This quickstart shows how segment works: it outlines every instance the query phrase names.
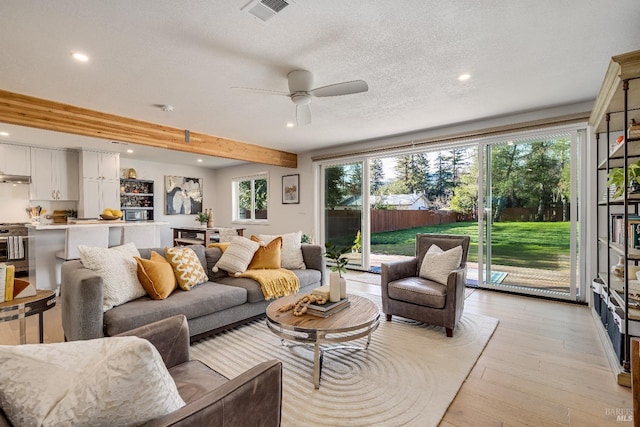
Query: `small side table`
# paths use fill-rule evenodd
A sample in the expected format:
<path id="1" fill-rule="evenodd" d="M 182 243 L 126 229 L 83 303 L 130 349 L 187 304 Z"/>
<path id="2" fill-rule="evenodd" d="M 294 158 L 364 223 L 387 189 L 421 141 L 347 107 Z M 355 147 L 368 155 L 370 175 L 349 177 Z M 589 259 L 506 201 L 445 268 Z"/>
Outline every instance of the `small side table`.
<path id="1" fill-rule="evenodd" d="M 16 299 L 8 302 L 0 303 L 0 322 L 6 322 L 19 319 L 20 337 L 20 344 L 26 344 L 26 317 L 39 314 L 39 342 L 43 344 L 43 312 L 48 310 L 55 306 L 56 302 L 56 296 L 54 291 L 50 290 L 38 290 L 35 296 Z"/>

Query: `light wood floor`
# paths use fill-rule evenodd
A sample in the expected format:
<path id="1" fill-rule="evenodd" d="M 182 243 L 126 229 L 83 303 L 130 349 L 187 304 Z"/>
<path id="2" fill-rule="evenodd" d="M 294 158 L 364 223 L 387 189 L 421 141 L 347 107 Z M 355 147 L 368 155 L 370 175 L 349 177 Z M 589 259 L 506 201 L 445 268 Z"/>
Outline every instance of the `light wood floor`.
<path id="1" fill-rule="evenodd" d="M 618 386 L 611 371 L 596 333 L 596 326 L 587 307 L 486 291 L 468 290 L 465 311 L 498 318 L 500 322 L 493 336 L 444 417 L 441 426 L 617 426 L 632 425 L 616 421 L 616 414 L 626 415 L 632 406 L 630 389 Z M 45 312 L 45 342 L 59 342 L 63 340 L 60 318 L 60 306 Z M 348 286 L 370 292 L 379 292 L 379 276 L 366 273 L 350 273 Z M 0 344 L 17 344 L 19 340 L 18 321 L 0 323 Z M 37 343 L 37 315 L 27 319 L 27 338 L 29 343 Z"/>

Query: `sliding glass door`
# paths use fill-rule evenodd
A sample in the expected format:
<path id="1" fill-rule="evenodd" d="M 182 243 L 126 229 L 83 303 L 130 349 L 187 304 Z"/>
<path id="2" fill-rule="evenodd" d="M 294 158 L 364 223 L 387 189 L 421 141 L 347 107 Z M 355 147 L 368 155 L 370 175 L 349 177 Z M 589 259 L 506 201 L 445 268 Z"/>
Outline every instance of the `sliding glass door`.
<path id="1" fill-rule="evenodd" d="M 364 266 L 362 238 L 364 230 L 365 218 L 368 224 L 368 213 L 362 208 L 368 206 L 368 197 L 363 197 L 363 190 L 364 174 L 368 175 L 364 168 L 364 161 L 354 161 L 346 163 L 327 165 L 321 168 L 322 183 L 321 194 L 323 218 L 321 224 L 323 239 L 321 243 L 332 242 L 337 248 L 348 248 L 349 252 L 346 255 L 349 261 L 348 267 L 360 268 Z"/>
<path id="2" fill-rule="evenodd" d="M 483 280 L 478 280 L 479 286 L 519 292 L 575 297 L 576 293 L 577 261 L 577 197 L 575 193 L 577 174 L 575 155 L 576 138 L 569 134 L 486 144 L 481 149 L 484 166 L 483 171 L 483 213 L 479 229 L 479 236 L 482 240 L 480 247 Z"/>
<path id="3" fill-rule="evenodd" d="M 505 137 L 463 142 L 389 154 L 319 164 L 320 243 L 333 242 L 336 246 L 349 248 L 349 267 L 379 273 L 381 263 L 414 256 L 416 233 L 458 234 L 471 236 L 467 281 L 467 285 L 571 299 L 584 298 L 584 289 L 580 287 L 579 254 L 581 236 L 578 207 L 578 179 L 583 153 L 578 148 L 585 132 L 568 126 L 545 133 L 520 133 Z"/>

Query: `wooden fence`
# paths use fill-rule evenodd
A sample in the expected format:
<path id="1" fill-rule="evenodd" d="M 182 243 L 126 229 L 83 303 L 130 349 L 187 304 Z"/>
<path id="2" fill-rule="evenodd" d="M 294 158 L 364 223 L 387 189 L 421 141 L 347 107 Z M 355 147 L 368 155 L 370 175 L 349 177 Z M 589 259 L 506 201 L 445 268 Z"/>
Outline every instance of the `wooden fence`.
<path id="1" fill-rule="evenodd" d="M 459 215 L 453 211 L 425 210 L 371 210 L 371 233 L 408 229 L 418 227 L 457 222 L 459 219 Z"/>
<path id="2" fill-rule="evenodd" d="M 462 221 L 470 219 L 451 211 L 413 210 L 371 210 L 371 233 L 401 230 L 424 226 L 434 225 Z M 326 224 L 330 234 L 328 240 L 339 238 L 345 236 L 354 236 L 361 227 L 361 212 L 357 210 L 327 210 L 325 213 Z"/>

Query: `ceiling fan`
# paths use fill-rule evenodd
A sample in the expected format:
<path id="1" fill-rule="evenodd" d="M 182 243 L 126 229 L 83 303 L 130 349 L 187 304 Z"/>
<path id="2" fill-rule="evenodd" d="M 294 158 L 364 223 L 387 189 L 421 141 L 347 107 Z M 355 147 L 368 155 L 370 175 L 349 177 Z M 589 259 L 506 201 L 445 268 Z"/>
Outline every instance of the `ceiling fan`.
<path id="1" fill-rule="evenodd" d="M 310 71 L 304 70 L 293 70 L 287 74 L 288 82 L 289 92 L 272 90 L 240 87 L 233 87 L 233 89 L 240 89 L 267 94 L 286 96 L 290 98 L 296 106 L 296 121 L 298 126 L 311 124 L 311 114 L 310 103 L 314 97 L 320 97 L 339 96 L 359 93 L 368 91 L 368 86 L 366 82 L 362 80 L 357 80 L 338 83 L 333 84 L 316 88 L 313 88 L 313 75 Z"/>

